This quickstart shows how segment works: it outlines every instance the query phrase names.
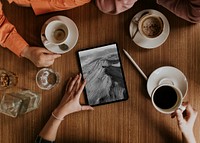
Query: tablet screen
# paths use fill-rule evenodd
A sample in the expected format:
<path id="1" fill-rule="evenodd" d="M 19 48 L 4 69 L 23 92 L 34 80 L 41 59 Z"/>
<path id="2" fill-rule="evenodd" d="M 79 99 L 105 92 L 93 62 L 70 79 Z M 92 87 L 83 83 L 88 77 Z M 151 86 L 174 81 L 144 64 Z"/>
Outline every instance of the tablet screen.
<path id="1" fill-rule="evenodd" d="M 119 51 L 116 43 L 112 44 L 88 49 L 84 50 L 78 51 L 78 55 L 82 73 L 84 79 L 86 79 L 86 84 L 85 89 L 86 93 L 86 97 L 88 104 L 92 106 L 97 105 L 105 104 L 128 99 L 128 94 L 123 71 L 121 64 L 121 61 L 119 55 Z"/>

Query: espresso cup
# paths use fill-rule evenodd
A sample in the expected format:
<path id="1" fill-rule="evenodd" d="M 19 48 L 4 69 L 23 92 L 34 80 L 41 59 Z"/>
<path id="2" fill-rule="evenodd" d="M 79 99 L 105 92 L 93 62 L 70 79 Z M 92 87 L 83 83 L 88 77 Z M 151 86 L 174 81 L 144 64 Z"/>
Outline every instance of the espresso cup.
<path id="1" fill-rule="evenodd" d="M 186 107 L 182 106 L 183 98 L 182 92 L 175 86 L 172 84 L 166 83 L 158 86 L 154 89 L 151 95 L 151 97 L 152 103 L 156 110 L 162 113 L 166 114 L 170 114 L 174 112 L 176 111 L 174 110 L 181 109 L 183 111 L 186 109 L 184 108 Z"/>
<path id="2" fill-rule="evenodd" d="M 45 29 L 45 36 L 47 40 L 43 42 L 46 44 L 50 43 L 56 45 L 61 45 L 65 43 L 68 37 L 69 33 L 69 32 L 68 28 L 66 24 L 59 20 L 53 20 L 55 21 L 51 21 L 50 24 L 49 22 Z"/>
<path id="3" fill-rule="evenodd" d="M 139 20 L 138 23 L 138 29 L 141 35 L 146 38 L 151 39 L 158 37 L 163 31 L 164 24 L 162 18 L 157 15 L 148 13 L 148 14 L 143 15 Z"/>

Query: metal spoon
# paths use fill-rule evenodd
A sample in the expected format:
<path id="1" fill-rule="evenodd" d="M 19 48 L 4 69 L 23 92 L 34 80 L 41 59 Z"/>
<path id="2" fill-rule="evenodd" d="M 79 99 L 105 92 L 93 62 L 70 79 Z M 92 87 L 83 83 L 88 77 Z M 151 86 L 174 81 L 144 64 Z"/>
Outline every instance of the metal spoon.
<path id="1" fill-rule="evenodd" d="M 138 28 L 138 23 L 141 17 L 149 13 L 148 11 L 146 12 L 143 13 L 143 15 L 142 13 L 140 17 L 135 17 L 132 21 L 137 25 L 136 29 L 137 28 L 132 37 L 131 36 L 132 40 L 133 40 L 137 33 L 139 29 Z"/>
<path id="2" fill-rule="evenodd" d="M 62 45 L 58 45 L 60 49 L 64 51 L 69 49 L 69 46 L 65 44 L 60 44 Z M 46 38 L 45 34 L 42 34 L 42 36 Z"/>
<path id="3" fill-rule="evenodd" d="M 65 44 L 60 44 L 62 45 L 58 45 L 60 49 L 64 51 L 69 49 L 69 46 Z"/>

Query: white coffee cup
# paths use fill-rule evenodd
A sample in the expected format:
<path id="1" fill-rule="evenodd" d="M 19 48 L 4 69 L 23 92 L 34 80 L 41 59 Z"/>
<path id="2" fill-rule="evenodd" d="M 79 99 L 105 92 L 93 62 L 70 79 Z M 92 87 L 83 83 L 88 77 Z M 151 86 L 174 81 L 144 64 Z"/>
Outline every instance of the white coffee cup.
<path id="1" fill-rule="evenodd" d="M 184 98 L 181 91 L 175 86 L 171 83 L 169 82 L 165 82 L 167 83 L 162 83 L 157 86 L 157 88 L 156 86 L 152 92 L 151 97 L 152 103 L 156 110 L 162 113 L 166 114 L 170 114 L 174 112 L 178 109 L 182 110 L 183 111 L 186 109 L 184 108 L 186 107 L 182 106 L 183 98 Z"/>
<path id="2" fill-rule="evenodd" d="M 69 35 L 69 31 L 67 25 L 61 21 L 59 20 L 53 20 L 55 21 L 51 21 L 50 24 L 49 22 L 45 29 L 45 36 L 47 40 L 44 41 L 44 44 L 48 44 L 61 45 L 65 43 L 66 43 L 67 39 Z"/>
<path id="3" fill-rule="evenodd" d="M 139 19 L 138 24 L 138 29 L 141 35 L 146 38 L 151 39 L 157 38 L 163 31 L 164 25 L 164 23 L 161 17 L 155 14 L 149 13 L 148 13 L 144 15 Z"/>

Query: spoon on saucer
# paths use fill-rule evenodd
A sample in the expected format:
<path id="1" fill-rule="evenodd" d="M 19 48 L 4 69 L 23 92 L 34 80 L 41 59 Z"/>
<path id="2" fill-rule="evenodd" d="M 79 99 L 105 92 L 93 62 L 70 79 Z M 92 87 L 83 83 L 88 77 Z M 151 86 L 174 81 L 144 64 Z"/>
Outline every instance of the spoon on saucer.
<path id="1" fill-rule="evenodd" d="M 137 26 L 136 28 L 137 28 L 134 33 L 132 37 L 130 38 L 133 40 L 137 33 L 139 29 L 138 30 L 138 23 L 141 17 L 149 13 L 147 10 L 146 12 L 142 13 L 141 16 L 133 18 L 132 22 L 133 20 L 133 24 L 134 22 Z"/>
<path id="2" fill-rule="evenodd" d="M 65 44 L 60 44 L 62 45 L 58 45 L 60 49 L 64 51 L 69 49 L 69 46 Z"/>

